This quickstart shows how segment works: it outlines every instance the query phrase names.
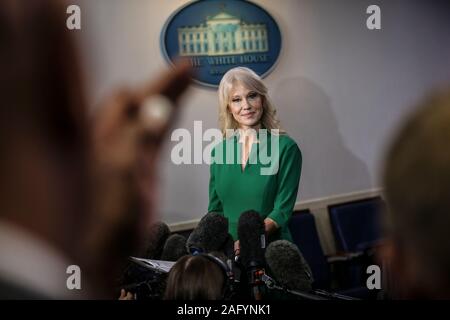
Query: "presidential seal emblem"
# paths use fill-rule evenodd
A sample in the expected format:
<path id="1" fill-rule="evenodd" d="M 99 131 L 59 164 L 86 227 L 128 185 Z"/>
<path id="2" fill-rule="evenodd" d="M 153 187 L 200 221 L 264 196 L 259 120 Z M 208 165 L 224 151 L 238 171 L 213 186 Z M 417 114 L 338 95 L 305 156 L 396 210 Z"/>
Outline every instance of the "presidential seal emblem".
<path id="1" fill-rule="evenodd" d="M 164 56 L 170 64 L 178 58 L 185 58 L 189 60 L 195 70 L 194 80 L 201 85 L 212 87 L 217 87 L 224 73 L 237 66 L 247 66 L 264 78 L 274 67 L 281 51 L 281 33 L 276 22 L 268 12 L 259 6 L 249 1 L 239 0 L 201 0 L 189 3 L 176 11 L 168 19 L 161 33 L 161 48 Z"/>

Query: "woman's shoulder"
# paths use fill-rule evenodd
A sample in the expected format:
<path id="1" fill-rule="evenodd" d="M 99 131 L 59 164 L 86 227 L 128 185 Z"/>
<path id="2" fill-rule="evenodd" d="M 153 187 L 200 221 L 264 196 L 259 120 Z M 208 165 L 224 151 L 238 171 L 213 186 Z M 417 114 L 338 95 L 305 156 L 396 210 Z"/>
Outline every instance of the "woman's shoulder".
<path id="1" fill-rule="evenodd" d="M 289 149 L 290 148 L 295 148 L 295 147 L 300 150 L 296 141 L 287 134 L 285 133 L 279 135 L 279 139 L 280 147 Z"/>
<path id="2" fill-rule="evenodd" d="M 302 160 L 302 153 L 296 141 L 292 138 L 286 134 L 281 134 L 280 137 L 279 141 L 280 149 L 280 156 L 286 159 L 288 158 L 293 159 L 299 159 L 300 163 Z"/>

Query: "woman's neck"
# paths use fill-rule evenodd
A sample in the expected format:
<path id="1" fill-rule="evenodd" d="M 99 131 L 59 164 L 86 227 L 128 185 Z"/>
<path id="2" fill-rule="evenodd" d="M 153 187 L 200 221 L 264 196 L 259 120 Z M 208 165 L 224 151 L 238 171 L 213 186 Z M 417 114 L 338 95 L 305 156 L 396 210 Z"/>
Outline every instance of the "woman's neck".
<path id="1" fill-rule="evenodd" d="M 261 125 L 259 122 L 257 125 L 251 126 L 240 126 L 239 129 L 240 134 L 244 135 L 249 134 L 255 132 L 257 132 L 260 128 L 261 130 Z"/>
<path id="2" fill-rule="evenodd" d="M 255 126 L 249 127 L 243 127 L 239 128 L 240 142 L 243 142 L 244 140 L 250 143 L 251 144 L 258 141 L 257 137 L 258 133 L 258 130 L 262 127 L 259 125 Z"/>

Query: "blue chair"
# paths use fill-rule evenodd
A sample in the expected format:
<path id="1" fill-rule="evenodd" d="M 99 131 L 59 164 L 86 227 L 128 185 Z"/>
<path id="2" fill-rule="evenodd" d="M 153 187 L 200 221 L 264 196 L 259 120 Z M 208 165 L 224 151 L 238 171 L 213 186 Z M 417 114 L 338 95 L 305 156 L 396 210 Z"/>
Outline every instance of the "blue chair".
<path id="1" fill-rule="evenodd" d="M 360 254 L 360 258 L 353 261 L 348 267 L 346 281 L 348 287 L 365 286 L 366 276 L 365 272 L 368 265 L 375 263 L 373 259 L 373 249 L 381 239 L 380 212 L 384 204 L 380 197 L 374 198 L 366 199 L 348 203 L 329 206 L 329 216 L 338 252 L 346 254 Z"/>
<path id="2" fill-rule="evenodd" d="M 351 260 L 345 257 L 335 256 L 325 256 L 319 239 L 314 216 L 307 210 L 301 210 L 294 213 L 291 218 L 289 226 L 294 243 L 298 246 L 304 257 L 310 266 L 314 277 L 313 289 L 320 289 L 362 299 L 374 299 L 373 293 L 369 292 L 365 285 L 357 285 L 353 287 L 339 287 L 343 282 L 332 269 L 337 269 L 342 268 L 351 269 Z"/>
<path id="3" fill-rule="evenodd" d="M 349 203 L 329 206 L 329 213 L 330 221 L 334 234 L 337 247 L 339 251 L 346 252 L 353 252 L 364 251 L 374 246 L 381 238 L 380 216 L 379 213 L 383 206 L 383 200 L 379 197 L 367 199 Z"/>
<path id="4" fill-rule="evenodd" d="M 293 241 L 298 247 L 311 268 L 314 279 L 313 287 L 316 289 L 329 289 L 331 285 L 331 277 L 330 268 L 321 246 L 316 226 L 314 217 L 309 210 L 303 210 L 294 213 L 291 218 L 289 226 L 292 235 Z"/>

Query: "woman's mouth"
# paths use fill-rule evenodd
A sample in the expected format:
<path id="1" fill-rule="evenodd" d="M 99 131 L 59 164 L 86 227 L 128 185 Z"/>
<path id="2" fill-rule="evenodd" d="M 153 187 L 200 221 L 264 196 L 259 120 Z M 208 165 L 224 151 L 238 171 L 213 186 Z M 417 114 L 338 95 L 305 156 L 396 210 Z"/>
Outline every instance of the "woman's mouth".
<path id="1" fill-rule="evenodd" d="M 252 112 L 248 113 L 241 115 L 243 117 L 249 118 L 253 116 L 255 113 L 256 112 Z"/>

